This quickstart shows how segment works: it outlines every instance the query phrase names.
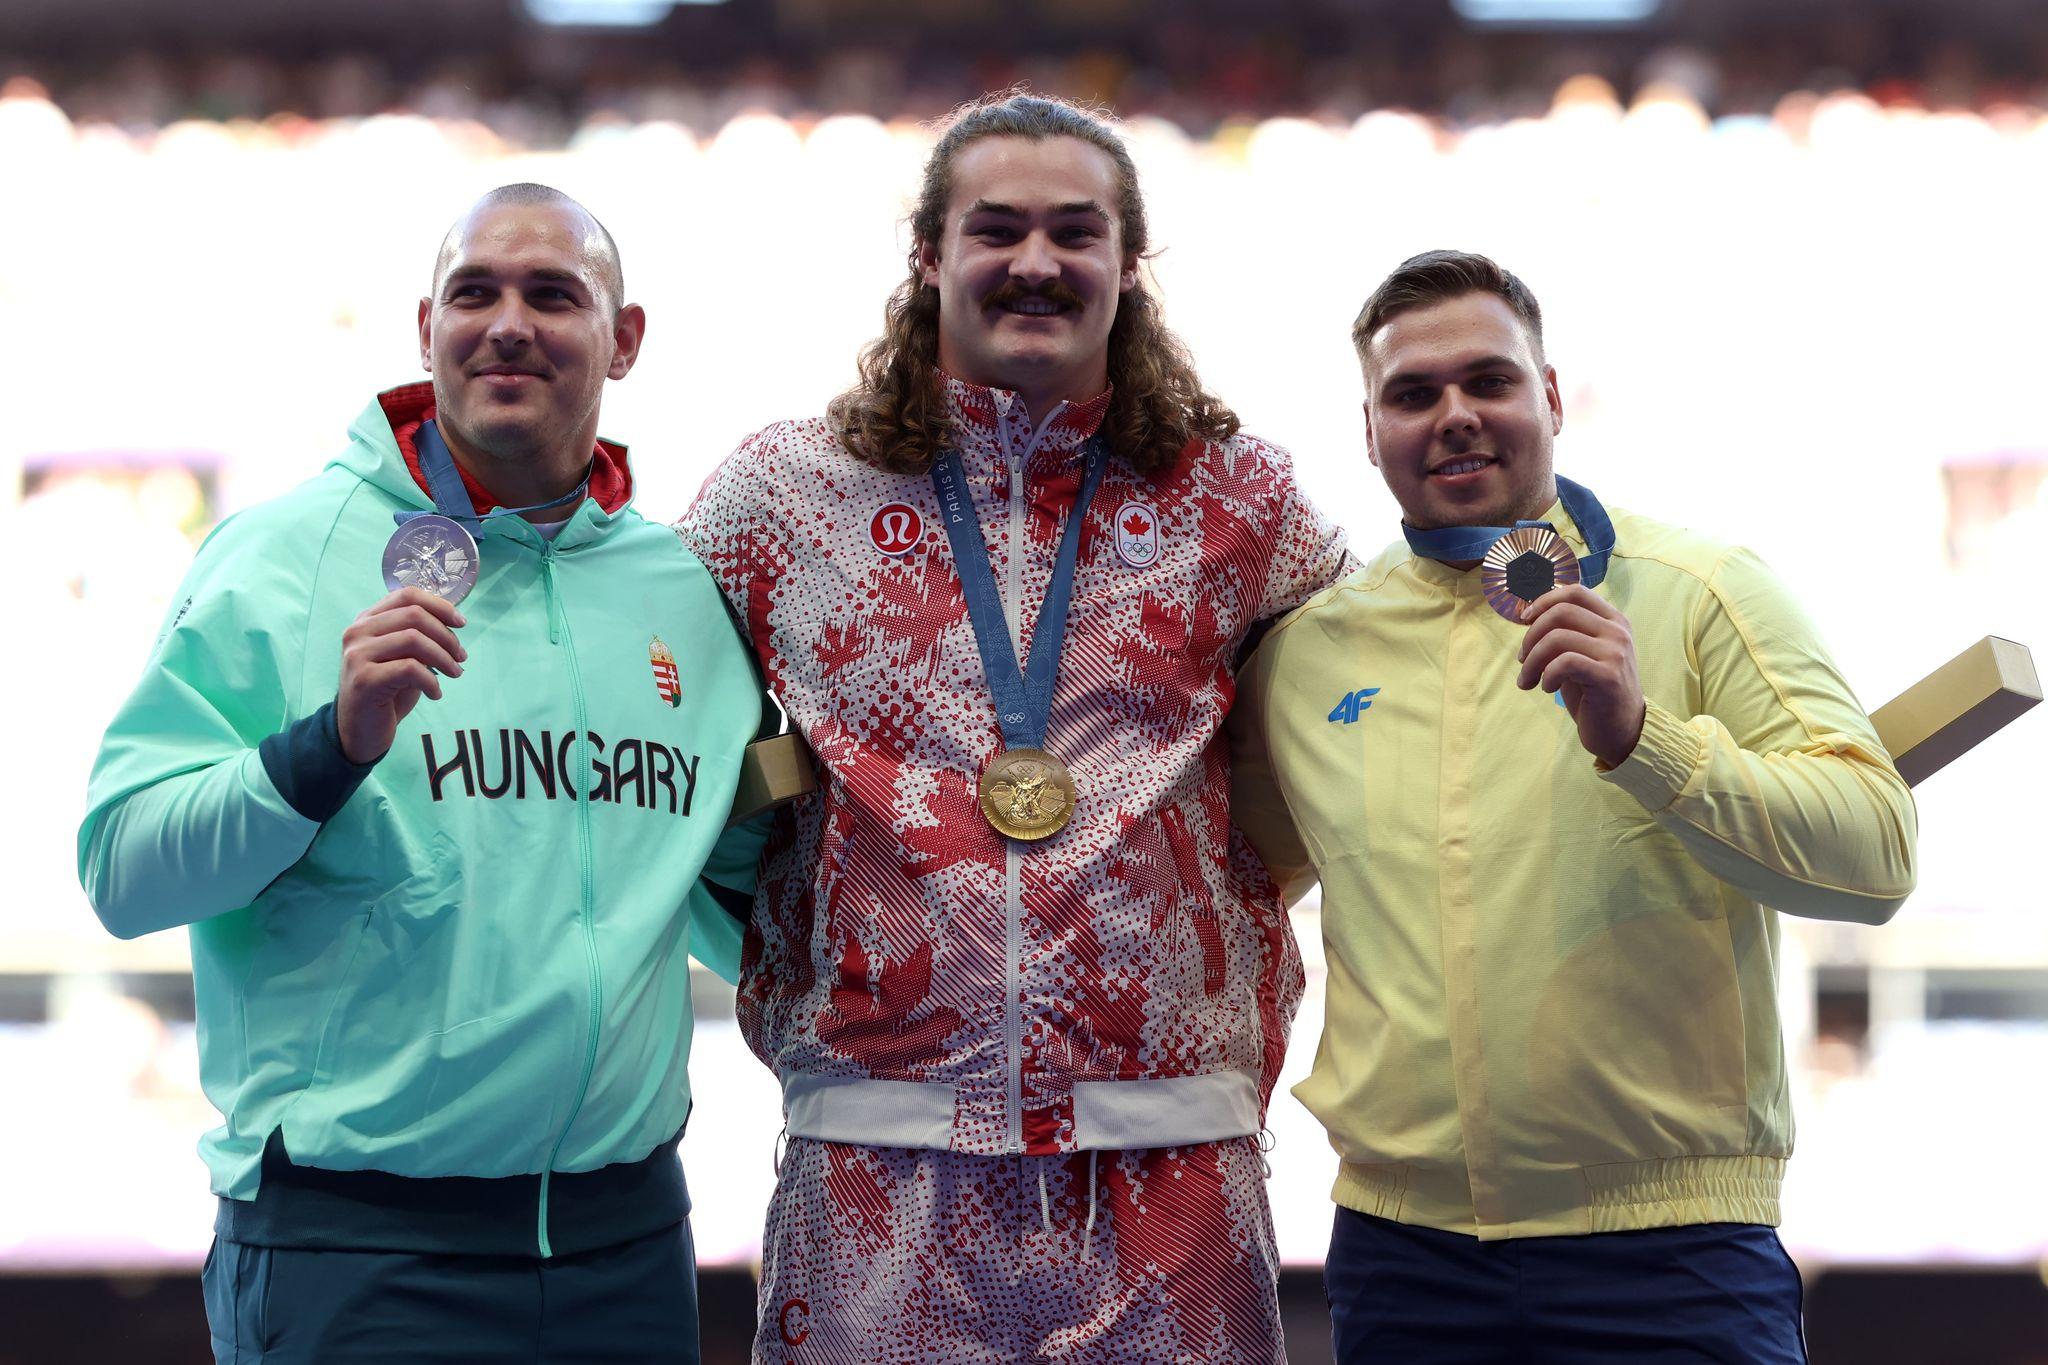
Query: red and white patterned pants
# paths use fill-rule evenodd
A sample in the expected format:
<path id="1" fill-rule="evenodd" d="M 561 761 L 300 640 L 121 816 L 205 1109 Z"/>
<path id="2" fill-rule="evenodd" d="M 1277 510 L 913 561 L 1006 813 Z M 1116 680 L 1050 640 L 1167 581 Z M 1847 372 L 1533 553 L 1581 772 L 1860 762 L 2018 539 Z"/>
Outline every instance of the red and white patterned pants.
<path id="1" fill-rule="evenodd" d="M 1187 1147 L 1035 1157 L 998 1157 L 792 1139 L 768 1210 L 754 1360 L 759 1365 L 964 1365 L 1049 1361 L 1133 1365 L 1140 1362 L 1267 1365 L 1285 1361 L 1277 1297 L 1278 1259 L 1258 1144 L 1247 1138 Z"/>

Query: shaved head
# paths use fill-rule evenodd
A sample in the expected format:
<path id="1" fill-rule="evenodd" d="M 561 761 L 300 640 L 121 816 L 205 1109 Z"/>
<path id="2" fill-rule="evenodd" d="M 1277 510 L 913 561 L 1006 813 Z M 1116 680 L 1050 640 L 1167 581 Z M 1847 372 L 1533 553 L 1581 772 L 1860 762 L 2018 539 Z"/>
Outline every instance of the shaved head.
<path id="1" fill-rule="evenodd" d="M 469 224 L 481 214 L 503 207 L 518 205 L 541 205 L 559 208 L 580 217 L 587 225 L 583 247 L 595 278 L 606 297 L 614 315 L 624 304 L 623 274 L 620 256 L 614 239 L 604 225 L 576 200 L 553 187 L 528 181 L 496 187 L 477 200 L 462 217 L 452 224 L 441 243 L 435 265 L 431 294 L 439 295 L 442 278 L 456 257 Z"/>
<path id="2" fill-rule="evenodd" d="M 508 505 L 543 502 L 572 488 L 592 462 L 603 385 L 630 372 L 645 333 L 645 309 L 622 301 L 622 281 L 614 240 L 582 206 L 549 186 L 521 184 L 502 187 L 481 198 L 449 232 L 437 259 L 433 295 L 420 299 L 417 318 L 422 366 L 432 375 L 437 422 L 458 462 Z"/>

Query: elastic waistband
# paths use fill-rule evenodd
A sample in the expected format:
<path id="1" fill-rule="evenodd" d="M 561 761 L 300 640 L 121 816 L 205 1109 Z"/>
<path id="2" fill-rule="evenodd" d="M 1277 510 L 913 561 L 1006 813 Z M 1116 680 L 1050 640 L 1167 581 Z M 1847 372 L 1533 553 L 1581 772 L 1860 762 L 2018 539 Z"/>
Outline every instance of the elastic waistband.
<path id="1" fill-rule="evenodd" d="M 1260 1127 L 1258 1072 L 1244 1069 L 1190 1076 L 1073 1082 L 1074 1150 L 1120 1150 L 1199 1144 L 1256 1134 Z M 956 1111 L 956 1088 L 947 1083 L 793 1074 L 782 1077 L 787 1130 L 790 1136 L 854 1144 L 952 1150 Z"/>
<path id="2" fill-rule="evenodd" d="M 539 1257 L 536 1235 L 541 1176 L 411 1178 L 380 1171 L 337 1171 L 295 1164 L 285 1150 L 281 1131 L 273 1131 L 264 1148 L 258 1194 L 252 1201 L 220 1198 L 214 1232 L 222 1239 L 252 1245 L 288 1248 Z M 554 1172 L 548 1185 L 548 1228 L 552 1255 L 564 1256 L 616 1245 L 672 1227 L 688 1216 L 690 1203 L 676 1146 L 679 1133 L 639 1161 L 613 1164 L 590 1172 Z"/>
<path id="3" fill-rule="evenodd" d="M 1639 1230 L 1710 1223 L 1780 1224 L 1779 1193 L 1786 1161 L 1782 1156 L 1747 1155 L 1685 1156 L 1572 1168 L 1515 1171 L 1497 1183 L 1488 1202 L 1500 1206 L 1505 1215 L 1482 1221 L 1475 1211 L 1470 1177 L 1463 1165 L 1341 1162 L 1333 1193 L 1335 1202 L 1354 1211 L 1399 1222 L 1472 1235 L 1482 1240 Z"/>

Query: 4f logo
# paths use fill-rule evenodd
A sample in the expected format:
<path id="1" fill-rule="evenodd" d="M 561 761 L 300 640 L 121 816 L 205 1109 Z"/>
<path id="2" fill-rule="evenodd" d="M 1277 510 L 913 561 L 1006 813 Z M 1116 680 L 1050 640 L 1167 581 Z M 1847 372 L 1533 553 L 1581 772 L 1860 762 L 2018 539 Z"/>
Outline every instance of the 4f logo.
<path id="1" fill-rule="evenodd" d="M 1361 714 L 1371 706 L 1371 698 L 1380 692 L 1381 688 L 1371 687 L 1350 692 L 1340 699 L 1327 718 L 1332 723 L 1352 724 L 1359 720 Z"/>
<path id="2" fill-rule="evenodd" d="M 895 501 L 880 508 L 871 520 L 870 535 L 875 548 L 885 555 L 898 556 L 908 554 L 917 547 L 923 536 L 922 518 L 917 509 L 909 504 Z"/>

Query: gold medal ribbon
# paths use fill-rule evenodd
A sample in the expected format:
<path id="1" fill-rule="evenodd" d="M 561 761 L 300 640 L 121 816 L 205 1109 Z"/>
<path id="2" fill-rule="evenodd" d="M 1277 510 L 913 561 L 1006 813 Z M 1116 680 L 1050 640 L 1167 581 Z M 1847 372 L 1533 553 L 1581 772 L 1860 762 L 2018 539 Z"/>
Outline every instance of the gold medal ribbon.
<path id="1" fill-rule="evenodd" d="M 931 476 L 1005 746 L 985 768 L 980 779 L 980 806 L 992 825 L 1010 838 L 1039 840 L 1059 830 L 1071 816 L 1078 795 L 1072 772 L 1043 748 L 1078 557 L 1081 528 L 1105 468 L 1107 449 L 1099 434 L 1086 444 L 1081 485 L 1067 519 L 1026 664 L 1020 669 L 958 452 L 945 450 L 933 463 Z"/>

